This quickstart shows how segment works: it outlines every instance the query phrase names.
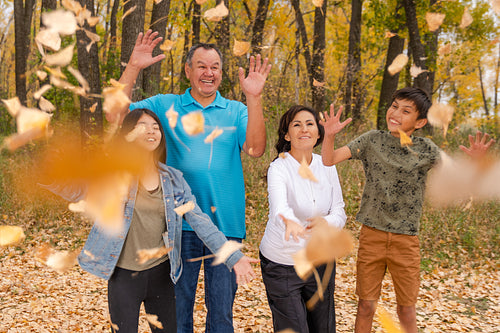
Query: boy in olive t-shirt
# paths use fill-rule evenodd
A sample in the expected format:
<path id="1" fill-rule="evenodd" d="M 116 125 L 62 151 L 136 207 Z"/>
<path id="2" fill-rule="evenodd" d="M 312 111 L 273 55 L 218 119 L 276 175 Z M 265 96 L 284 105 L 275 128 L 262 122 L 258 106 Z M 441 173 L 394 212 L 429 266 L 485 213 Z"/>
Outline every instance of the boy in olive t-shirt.
<path id="1" fill-rule="evenodd" d="M 366 181 L 359 211 L 356 218 L 362 225 L 359 240 L 356 292 L 359 298 L 355 328 L 355 332 L 370 332 L 383 278 L 387 269 L 391 274 L 396 294 L 398 316 L 402 327 L 406 333 L 417 333 L 415 304 L 417 300 L 420 278 L 420 249 L 418 237 L 419 224 L 422 210 L 427 172 L 439 163 L 442 152 L 430 139 L 411 136 L 414 131 L 427 125 L 427 113 L 432 103 L 424 91 L 417 88 L 403 88 L 394 93 L 392 102 L 386 114 L 388 131 L 372 130 L 362 135 L 340 149 L 334 149 L 335 135 L 341 131 L 352 119 L 340 122 L 341 109 L 335 116 L 332 104 L 329 116 L 325 111 L 325 121 L 321 122 L 325 129 L 325 136 L 322 147 L 322 158 L 325 165 L 330 166 L 351 158 L 361 160 L 363 165 Z M 463 151 L 474 157 L 482 157 L 494 141 L 489 139 L 488 134 L 477 133 L 475 140 L 470 136 L 471 148 L 460 146 Z M 410 137 L 413 143 L 411 149 L 400 144 L 400 130 Z"/>

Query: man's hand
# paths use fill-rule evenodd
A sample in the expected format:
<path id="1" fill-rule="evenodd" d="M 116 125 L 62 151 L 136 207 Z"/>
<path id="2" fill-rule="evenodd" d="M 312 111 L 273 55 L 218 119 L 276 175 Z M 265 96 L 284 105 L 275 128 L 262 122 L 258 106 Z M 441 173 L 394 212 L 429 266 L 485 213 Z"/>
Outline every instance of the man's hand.
<path id="1" fill-rule="evenodd" d="M 483 136 L 483 132 L 477 131 L 475 136 L 469 135 L 470 148 L 468 148 L 462 145 L 458 147 L 468 155 L 476 159 L 482 159 L 486 154 L 491 145 L 496 141 L 490 138 L 489 134 L 485 133 Z"/>
<path id="2" fill-rule="evenodd" d="M 307 232 L 305 228 L 301 225 L 294 221 L 286 218 L 282 215 L 279 215 L 282 219 L 285 225 L 285 240 L 288 241 L 290 240 L 290 235 L 292 236 L 295 241 L 295 242 L 299 242 L 299 237 L 304 238 L 306 237 Z"/>
<path id="3" fill-rule="evenodd" d="M 268 62 L 268 58 L 265 58 L 263 62 L 261 60 L 261 56 L 260 54 L 255 57 L 253 56 L 250 57 L 250 64 L 248 76 L 245 79 L 245 70 L 240 67 L 239 70 L 239 75 L 240 85 L 243 92 L 247 98 L 252 97 L 260 97 L 262 93 L 267 77 L 271 70 L 271 66 Z"/>
<path id="4" fill-rule="evenodd" d="M 140 70 L 150 66 L 155 63 L 164 59 L 166 55 L 162 54 L 153 57 L 152 55 L 153 49 L 162 41 L 162 37 L 157 37 L 159 33 L 157 32 L 152 32 L 152 30 L 148 30 L 144 35 L 141 31 L 138 36 L 127 66 L 131 66 L 136 68 Z"/>
<path id="5" fill-rule="evenodd" d="M 340 117 L 343 110 L 342 105 L 336 115 L 335 113 L 333 103 L 330 106 L 330 114 L 327 112 L 323 112 L 324 120 L 320 120 L 319 124 L 324 127 L 325 132 L 325 136 L 329 136 L 338 134 L 342 129 L 352 121 L 352 118 L 347 118 L 344 122 L 340 122 Z"/>
<path id="6" fill-rule="evenodd" d="M 258 259 L 250 258 L 244 255 L 240 260 L 239 259 L 233 267 L 233 269 L 236 275 L 236 281 L 238 285 L 243 285 L 248 283 L 256 277 L 253 267 L 252 268 L 251 263 L 258 263 L 259 261 Z"/>

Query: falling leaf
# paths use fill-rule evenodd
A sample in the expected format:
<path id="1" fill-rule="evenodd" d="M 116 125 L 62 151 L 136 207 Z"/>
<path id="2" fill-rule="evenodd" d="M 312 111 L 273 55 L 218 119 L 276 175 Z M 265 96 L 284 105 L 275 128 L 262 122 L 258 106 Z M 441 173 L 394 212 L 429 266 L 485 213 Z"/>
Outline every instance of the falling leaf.
<path id="1" fill-rule="evenodd" d="M 442 128 L 443 130 L 443 135 L 446 136 L 449 124 L 451 122 L 454 111 L 454 107 L 448 104 L 438 103 L 433 103 L 428 111 L 427 118 L 430 124 L 435 127 Z"/>
<path id="2" fill-rule="evenodd" d="M 86 48 L 87 52 L 90 52 L 90 48 L 91 48 L 93 44 L 100 41 L 100 36 L 97 34 L 90 31 L 86 29 L 83 29 L 86 35 L 90 40 L 91 41 L 87 46 Z"/>
<path id="3" fill-rule="evenodd" d="M 181 117 L 181 122 L 185 131 L 188 135 L 196 135 L 201 133 L 204 132 L 204 118 L 203 113 L 199 111 L 194 111 L 196 112 L 191 112 Z"/>
<path id="4" fill-rule="evenodd" d="M 40 97 L 39 102 L 39 106 L 42 111 L 47 112 L 52 112 L 56 110 L 56 107 L 49 101 L 43 97 Z"/>
<path id="5" fill-rule="evenodd" d="M 391 64 L 387 69 L 390 75 L 394 75 L 400 72 L 406 65 L 408 61 L 408 56 L 404 54 L 400 54 L 395 57 L 395 58 Z"/>
<path id="6" fill-rule="evenodd" d="M 41 98 L 43 94 L 52 88 L 53 87 L 49 84 L 46 84 L 43 86 L 37 91 L 33 94 L 33 98 L 37 99 L 37 100 Z"/>
<path id="7" fill-rule="evenodd" d="M 34 128 L 39 128 L 44 130 L 48 127 L 51 117 L 51 115 L 37 109 L 31 108 L 21 107 L 21 108 L 16 118 L 17 132 L 21 134 L 30 130 Z"/>
<path id="8" fill-rule="evenodd" d="M 499 14 L 500 16 L 500 0 L 490 0 L 490 4 L 492 8 L 498 16 Z"/>
<path id="9" fill-rule="evenodd" d="M 88 24 L 89 24 L 90 27 L 94 27 L 100 20 L 100 17 L 90 17 L 86 19 Z"/>
<path id="10" fill-rule="evenodd" d="M 316 7 L 322 7 L 324 1 L 322 0 L 312 0 L 313 5 Z"/>
<path id="11" fill-rule="evenodd" d="M 190 201 L 188 201 L 188 202 L 182 205 L 175 208 L 174 211 L 175 211 L 177 215 L 182 216 L 186 213 L 194 209 L 195 207 L 195 206 L 194 202 Z"/>
<path id="12" fill-rule="evenodd" d="M 72 251 L 57 251 L 48 244 L 44 243 L 40 247 L 36 249 L 35 255 L 35 259 L 36 259 L 54 270 L 59 273 L 62 273 L 74 266 L 77 262 L 78 250 Z"/>
<path id="13" fill-rule="evenodd" d="M 451 43 L 448 43 L 442 46 L 438 49 L 438 55 L 441 56 L 447 55 L 451 53 L 452 49 L 452 47 Z"/>
<path id="14" fill-rule="evenodd" d="M 29 130 L 22 133 L 16 133 L 9 136 L 4 140 L 3 147 L 1 147 L 13 151 L 21 147 L 34 140 L 35 140 L 50 136 L 52 133 L 52 131 L 40 128 L 34 128 Z"/>
<path id="15" fill-rule="evenodd" d="M 410 68 L 410 75 L 415 78 L 419 76 L 421 73 L 428 72 L 428 70 L 424 70 L 420 67 L 419 67 L 414 64 L 412 64 L 412 66 Z"/>
<path id="16" fill-rule="evenodd" d="M 90 91 L 90 87 L 88 82 L 79 71 L 75 69 L 72 66 L 68 66 L 67 68 L 70 73 L 74 76 L 86 92 Z"/>
<path id="17" fill-rule="evenodd" d="M 18 97 L 17 96 L 8 100 L 2 99 L 2 101 L 6 106 L 9 113 L 12 117 L 16 117 L 21 109 L 22 106 Z"/>
<path id="18" fill-rule="evenodd" d="M 215 213 L 216 209 L 216 207 L 215 206 L 211 206 L 211 212 L 214 213 Z"/>
<path id="19" fill-rule="evenodd" d="M 47 77 L 47 72 L 39 70 L 37 70 L 36 73 L 39 79 L 40 80 L 42 81 L 46 79 Z"/>
<path id="20" fill-rule="evenodd" d="M 175 45 L 175 41 L 174 41 L 167 39 L 160 45 L 160 50 L 164 51 L 165 52 L 171 51 L 174 45 Z"/>
<path id="21" fill-rule="evenodd" d="M 223 129 L 220 129 L 216 127 L 204 140 L 205 143 L 212 143 L 214 139 L 221 135 L 223 133 Z"/>
<path id="22" fill-rule="evenodd" d="M 125 136 L 125 140 L 128 142 L 132 142 L 136 140 L 139 136 L 145 133 L 146 133 L 146 126 L 143 124 L 139 124 L 135 126 L 135 128 L 126 135 Z"/>
<path id="23" fill-rule="evenodd" d="M 65 79 L 67 78 L 64 73 L 63 74 L 60 68 L 60 67 L 55 68 L 51 68 L 46 66 L 44 68 L 48 71 L 50 75 L 58 78 Z"/>
<path id="24" fill-rule="evenodd" d="M 385 332 L 392 333 L 403 333 L 403 331 L 397 327 L 395 322 L 387 311 L 380 306 L 378 306 L 377 309 L 377 313 L 379 321 L 383 328 L 384 328 Z"/>
<path id="25" fill-rule="evenodd" d="M 72 35 L 76 33 L 77 27 L 77 23 L 75 15 L 71 12 L 60 9 L 48 12 L 43 12 L 41 18 L 44 25 L 48 29 L 54 31 L 63 36 L 68 35 Z"/>
<path id="26" fill-rule="evenodd" d="M 112 85 L 111 87 L 107 87 L 103 89 L 104 102 L 103 103 L 103 112 L 113 114 L 118 114 L 124 109 L 128 107 L 131 101 L 127 95 L 124 91 L 124 85 L 112 79 L 110 82 Z"/>
<path id="27" fill-rule="evenodd" d="M 73 57 L 74 44 L 73 44 L 56 53 L 50 55 L 46 55 L 45 60 L 46 64 L 50 66 L 67 66 L 71 61 Z"/>
<path id="28" fill-rule="evenodd" d="M 95 112 L 98 105 L 98 104 L 97 102 L 93 104 L 89 109 L 90 112 L 93 113 Z"/>
<path id="29" fill-rule="evenodd" d="M 386 31 L 384 37 L 385 38 L 391 38 L 398 35 L 396 34 L 398 33 L 394 33 L 390 31 Z"/>
<path id="30" fill-rule="evenodd" d="M 148 322 L 152 325 L 160 329 L 163 329 L 163 326 L 161 322 L 159 321 L 158 320 L 158 316 L 153 314 L 145 314 L 145 316 Z"/>
<path id="31" fill-rule="evenodd" d="M 146 263 L 147 261 L 165 256 L 166 254 L 172 250 L 172 248 L 167 248 L 164 246 L 161 247 L 149 249 L 141 249 L 137 251 L 137 260 L 138 264 L 142 265 Z"/>
<path id="32" fill-rule="evenodd" d="M 461 19 L 461 22 L 459 26 L 462 30 L 463 29 L 469 26 L 473 22 L 473 18 L 469 11 L 468 7 L 465 7 L 463 15 Z"/>
<path id="33" fill-rule="evenodd" d="M 14 245 L 22 241 L 25 237 L 25 235 L 22 228 L 17 226 L 4 225 L 0 225 L 0 246 L 7 246 Z"/>
<path id="34" fill-rule="evenodd" d="M 200 5 L 204 4 L 207 0 L 196 0 L 196 4 Z"/>
<path id="35" fill-rule="evenodd" d="M 240 56 L 244 55 L 249 51 L 250 47 L 251 46 L 249 42 L 241 41 L 234 39 L 233 51 L 233 55 L 236 56 Z"/>
<path id="36" fill-rule="evenodd" d="M 221 3 L 215 7 L 210 9 L 206 11 L 205 12 L 203 17 L 208 21 L 218 22 L 222 20 L 222 18 L 228 15 L 229 11 L 222 0 Z"/>
<path id="37" fill-rule="evenodd" d="M 72 0 L 62 0 L 62 2 L 61 2 L 64 8 L 76 14 L 77 13 L 83 10 L 83 9 L 79 2 Z"/>
<path id="38" fill-rule="evenodd" d="M 70 83 L 64 80 L 63 80 L 51 75 L 50 78 L 50 82 L 55 86 L 62 89 L 68 90 L 78 95 L 82 96 L 86 96 L 86 93 L 84 88 L 82 87 L 78 87 L 74 86 Z"/>
<path id="39" fill-rule="evenodd" d="M 314 182 L 318 182 L 317 178 L 314 175 L 310 169 L 305 159 L 303 159 L 298 170 L 299 175 L 303 178 L 306 179 L 308 179 Z"/>
<path id="40" fill-rule="evenodd" d="M 433 32 L 437 30 L 441 25 L 443 22 L 446 15 L 441 13 L 434 13 L 428 12 L 425 17 L 428 25 L 429 31 Z"/>
<path id="41" fill-rule="evenodd" d="M 85 213 L 87 205 L 85 200 L 81 200 L 75 203 L 69 203 L 68 205 L 68 209 L 73 212 L 80 213 Z"/>
<path id="42" fill-rule="evenodd" d="M 235 252 L 242 249 L 243 248 L 243 244 L 239 242 L 230 240 L 228 240 L 222 245 L 215 255 L 215 259 L 214 259 L 212 264 L 213 266 L 218 265 L 223 263 Z"/>
<path id="43" fill-rule="evenodd" d="M 42 45 L 54 51 L 59 51 L 61 46 L 61 39 L 59 33 L 56 31 L 48 29 L 41 29 L 36 36 L 35 39 L 39 48 L 40 54 L 44 55 L 43 47 L 42 49 L 39 45 Z"/>
<path id="44" fill-rule="evenodd" d="M 326 82 L 320 82 L 315 79 L 313 79 L 313 86 L 318 87 L 324 87 L 326 84 Z"/>
<path id="45" fill-rule="evenodd" d="M 398 130 L 400 137 L 400 142 L 401 146 L 408 146 L 413 145 L 412 139 L 408 136 L 405 132 L 398 128 Z"/>
<path id="46" fill-rule="evenodd" d="M 287 158 L 286 157 L 286 156 L 285 152 L 281 152 L 280 154 L 279 152 L 279 157 L 283 159 Z"/>
<path id="47" fill-rule="evenodd" d="M 326 221 L 323 223 L 317 223 L 312 229 L 310 238 L 305 246 L 306 256 L 315 267 L 329 262 L 333 262 L 334 260 L 345 256 L 352 252 L 354 245 L 354 241 L 352 235 L 346 230 L 331 226 Z M 318 217 L 320 219 L 324 218 Z"/>
<path id="48" fill-rule="evenodd" d="M 312 263 L 307 257 L 305 248 L 302 248 L 293 255 L 294 265 L 295 270 L 297 274 L 300 278 L 304 280 L 308 278 L 311 274 L 312 270 L 314 269 L 314 265 Z"/>
<path id="49" fill-rule="evenodd" d="M 175 128 L 176 124 L 177 124 L 178 114 L 179 113 L 174 110 L 174 106 L 173 103 L 169 110 L 165 113 L 166 118 L 168 119 L 169 125 L 171 128 Z"/>
<path id="50" fill-rule="evenodd" d="M 129 9 L 124 13 L 122 17 L 122 21 L 129 15 L 133 12 L 134 12 L 137 6 L 135 5 Z"/>

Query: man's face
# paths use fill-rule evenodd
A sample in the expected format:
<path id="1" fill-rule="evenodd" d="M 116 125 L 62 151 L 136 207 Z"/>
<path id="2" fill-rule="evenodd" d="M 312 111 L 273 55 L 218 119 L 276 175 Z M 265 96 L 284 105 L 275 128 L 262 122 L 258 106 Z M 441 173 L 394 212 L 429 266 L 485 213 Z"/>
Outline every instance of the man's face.
<path id="1" fill-rule="evenodd" d="M 207 50 L 201 47 L 196 50 L 193 55 L 191 66 L 186 63 L 185 68 L 186 76 L 190 81 L 192 89 L 191 92 L 193 98 L 199 102 L 205 99 L 214 98 L 219 86 L 220 86 L 222 77 L 222 68 L 221 60 L 216 50 L 213 49 Z"/>
<path id="2" fill-rule="evenodd" d="M 414 102 L 409 100 L 395 99 L 387 111 L 386 115 L 386 119 L 389 132 L 398 138 L 399 136 L 398 128 L 404 132 L 408 135 L 410 135 L 417 129 L 421 128 L 427 123 L 427 119 L 417 119 L 419 115 L 416 106 Z"/>

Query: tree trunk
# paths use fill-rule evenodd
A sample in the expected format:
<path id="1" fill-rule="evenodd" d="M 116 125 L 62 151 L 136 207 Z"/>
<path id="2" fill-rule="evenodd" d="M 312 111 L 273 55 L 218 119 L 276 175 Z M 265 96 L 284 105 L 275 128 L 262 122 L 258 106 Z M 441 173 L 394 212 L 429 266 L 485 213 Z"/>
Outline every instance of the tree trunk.
<path id="1" fill-rule="evenodd" d="M 259 0 L 252 29 L 252 38 L 251 43 L 252 53 L 256 54 L 262 52 L 261 48 L 262 44 L 264 28 L 270 1 L 268 0 Z"/>
<path id="2" fill-rule="evenodd" d="M 478 71 L 480 84 L 482 97 L 483 101 L 484 108 L 486 117 L 489 118 L 489 111 L 487 99 L 486 94 L 484 87 L 483 80 L 483 75 L 480 61 L 478 61 Z"/>
<path id="3" fill-rule="evenodd" d="M 117 46 L 117 15 L 119 8 L 120 0 L 114 0 L 113 5 L 111 11 L 109 25 L 109 44 L 107 52 L 106 60 L 106 81 L 112 78 L 117 78 L 121 73 L 116 70 L 120 68 L 119 59 L 119 54 Z"/>
<path id="4" fill-rule="evenodd" d="M 24 105 L 26 105 L 27 101 L 26 73 L 27 69 L 27 60 L 30 53 L 31 27 L 33 12 L 35 7 L 36 1 L 32 0 L 14 0 L 14 13 L 15 35 L 15 61 L 16 93 L 20 101 Z"/>
<path id="5" fill-rule="evenodd" d="M 154 3 L 151 20 L 151 29 L 160 33 L 157 35 L 165 40 L 167 21 L 168 23 L 168 16 L 170 8 L 170 0 L 163 0 L 158 4 Z M 158 94 L 160 89 L 161 75 L 161 62 L 158 62 L 144 69 L 143 73 L 144 77 L 142 86 L 145 96 L 149 97 Z M 153 51 L 153 56 L 160 55 L 161 51 L 158 44 Z"/>
<path id="6" fill-rule="evenodd" d="M 429 32 L 424 35 L 425 46 L 426 62 L 427 67 L 429 70 L 427 79 L 430 91 L 429 95 L 432 96 L 434 90 L 435 72 L 437 67 L 438 49 L 438 39 L 441 29 L 439 28 L 433 32 Z M 430 9 L 435 3 L 436 5 L 437 0 L 430 0 L 429 4 Z"/>
<path id="7" fill-rule="evenodd" d="M 296 20 L 297 28 L 299 32 L 300 36 L 300 40 L 302 44 L 302 52 L 306 62 L 306 65 L 309 76 L 310 83 L 312 84 L 313 78 L 310 72 L 311 65 L 312 61 L 309 49 L 309 43 L 306 29 L 302 14 L 300 7 L 300 0 L 291 0 L 291 3 L 294 9 Z"/>
<path id="8" fill-rule="evenodd" d="M 361 67 L 360 47 L 361 33 L 362 5 L 363 0 L 352 0 L 351 5 L 351 15 L 349 35 L 348 56 L 347 61 L 346 84 L 344 98 L 344 113 L 345 117 L 350 116 L 352 117 L 354 122 L 357 123 L 360 121 L 361 93 L 359 90 L 360 86 L 360 78 L 359 78 Z"/>
<path id="9" fill-rule="evenodd" d="M 235 99 L 234 92 L 232 97 L 227 95 L 232 91 L 233 84 L 231 79 L 230 70 L 231 68 L 229 58 L 230 60 L 230 38 L 229 19 L 230 15 L 226 15 L 217 25 L 215 33 L 216 43 L 223 56 L 223 64 L 222 68 L 223 78 L 222 82 L 219 88 L 220 93 L 224 96 L 231 98 Z M 217 0 L 217 5 L 223 2 L 228 9 L 231 14 L 231 10 L 229 7 L 229 0 Z"/>
<path id="10" fill-rule="evenodd" d="M 99 95 L 101 92 L 101 87 L 99 63 L 98 49 L 95 42 L 87 53 L 87 46 L 91 41 L 87 36 L 83 30 L 77 30 L 76 34 L 77 40 L 78 70 L 89 83 L 91 95 Z M 86 97 L 80 96 L 80 127 L 83 144 L 89 141 L 89 140 L 102 137 L 103 131 L 102 99 L 95 97 Z M 95 16 L 94 0 L 79 0 L 80 4 L 91 12 L 92 16 Z M 96 34 L 96 27 L 90 27 L 86 22 L 84 28 Z M 95 112 L 90 112 L 91 108 L 96 103 Z"/>
<path id="11" fill-rule="evenodd" d="M 326 47 L 325 36 L 326 13 L 327 7 L 327 0 L 323 0 L 322 7 L 315 7 L 314 31 L 313 42 L 313 54 L 311 68 L 313 79 L 320 83 L 324 83 L 325 77 L 324 72 L 325 68 L 324 64 L 325 48 Z M 324 107 L 325 91 L 324 86 L 316 85 L 312 84 L 312 107 L 319 112 L 323 111 Z"/>
<path id="12" fill-rule="evenodd" d="M 122 40 L 120 64 L 122 74 L 125 67 L 123 65 L 128 63 L 129 60 L 137 39 L 138 34 L 144 30 L 145 12 L 145 0 L 131 0 L 124 2 L 123 11 L 125 13 L 135 6 L 135 10 L 125 17 L 122 24 Z M 132 100 L 135 101 L 143 98 L 142 92 L 138 88 L 142 87 L 143 74 L 141 71 L 135 83 L 132 94 Z"/>
<path id="13" fill-rule="evenodd" d="M 412 51 L 414 65 L 419 67 L 423 70 L 427 70 L 428 68 L 425 62 L 426 56 L 425 48 L 420 39 L 420 36 L 417 18 L 415 2 L 412 0 L 403 0 L 406 14 L 406 19 L 409 36 L 409 44 Z M 413 86 L 420 88 L 429 94 L 430 98 L 432 95 L 432 87 L 429 78 L 432 74 L 428 71 L 426 71 L 417 76 L 414 80 Z"/>

